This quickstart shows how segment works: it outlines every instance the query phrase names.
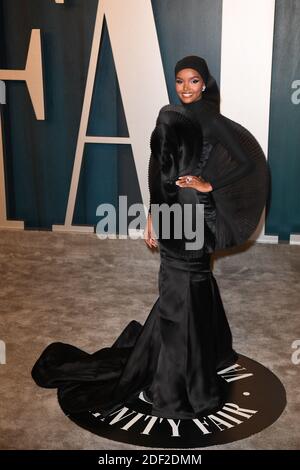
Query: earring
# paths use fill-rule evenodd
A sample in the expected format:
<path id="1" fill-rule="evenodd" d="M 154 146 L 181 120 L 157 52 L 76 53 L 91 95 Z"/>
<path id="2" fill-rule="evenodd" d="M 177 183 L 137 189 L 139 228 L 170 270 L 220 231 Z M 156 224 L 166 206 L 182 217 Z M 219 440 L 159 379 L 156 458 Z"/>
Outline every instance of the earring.
<path id="1" fill-rule="evenodd" d="M 202 89 L 202 91 L 205 91 L 206 87 L 204 86 Z"/>

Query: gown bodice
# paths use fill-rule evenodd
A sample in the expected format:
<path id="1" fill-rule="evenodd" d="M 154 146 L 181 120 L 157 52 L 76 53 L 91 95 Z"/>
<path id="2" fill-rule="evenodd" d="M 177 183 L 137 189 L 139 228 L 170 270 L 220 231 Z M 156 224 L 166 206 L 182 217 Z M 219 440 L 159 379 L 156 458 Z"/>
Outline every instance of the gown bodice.
<path id="1" fill-rule="evenodd" d="M 149 165 L 149 189 L 151 196 L 151 206 L 155 204 L 171 206 L 178 203 L 182 208 L 182 239 L 176 239 L 175 230 L 177 222 L 170 220 L 170 230 L 171 234 L 169 239 L 165 239 L 162 230 L 163 221 L 167 218 L 163 213 L 158 222 L 160 226 L 154 226 L 158 241 L 166 250 L 180 257 L 193 258 L 201 258 L 204 253 L 213 253 L 215 246 L 215 224 L 216 214 L 214 201 L 210 193 L 203 193 L 191 188 L 180 188 L 175 183 L 179 176 L 190 175 L 201 176 L 213 146 L 212 140 L 203 135 L 200 128 L 194 125 L 182 114 L 178 120 L 178 113 L 165 111 L 160 117 L 151 137 L 151 147 L 152 153 Z M 199 231 L 203 229 L 203 245 L 196 249 L 187 249 L 185 244 L 189 241 L 184 235 L 183 222 L 187 205 L 191 207 L 191 212 L 189 216 L 194 232 L 199 235 Z M 201 211 L 199 204 L 204 204 L 204 218 L 199 215 Z"/>
<path id="2" fill-rule="evenodd" d="M 253 135 L 244 127 L 219 113 L 212 105 L 202 99 L 184 106 L 168 105 L 161 108 L 150 142 L 151 150 L 148 175 L 149 179 L 150 205 L 166 203 L 170 205 L 175 202 L 183 204 L 189 202 L 193 204 L 204 203 L 204 219 L 205 239 L 204 250 L 210 252 L 239 245 L 247 241 L 256 229 L 268 197 L 270 182 L 270 173 L 263 150 Z M 212 185 L 213 189 L 210 193 L 202 193 L 191 188 L 180 188 L 175 185 L 176 178 L 187 174 L 200 176 Z M 185 251 L 179 242 L 166 242 L 170 249 L 179 254 Z M 197 256 L 201 253 L 192 253 L 188 256 Z"/>

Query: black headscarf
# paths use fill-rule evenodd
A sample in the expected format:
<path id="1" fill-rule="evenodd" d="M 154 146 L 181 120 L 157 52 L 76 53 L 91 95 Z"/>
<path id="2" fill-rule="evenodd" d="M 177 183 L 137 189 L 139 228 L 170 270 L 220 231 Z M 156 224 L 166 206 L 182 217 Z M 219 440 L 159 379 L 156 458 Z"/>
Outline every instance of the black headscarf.
<path id="1" fill-rule="evenodd" d="M 191 68 L 197 70 L 201 76 L 206 86 L 205 90 L 202 93 L 202 99 L 214 105 L 219 112 L 220 108 L 220 93 L 219 88 L 214 77 L 210 73 L 209 69 L 205 60 L 201 57 L 193 55 L 189 55 L 191 56 L 186 56 L 178 61 L 175 66 L 175 77 L 180 70 L 187 68 Z"/>

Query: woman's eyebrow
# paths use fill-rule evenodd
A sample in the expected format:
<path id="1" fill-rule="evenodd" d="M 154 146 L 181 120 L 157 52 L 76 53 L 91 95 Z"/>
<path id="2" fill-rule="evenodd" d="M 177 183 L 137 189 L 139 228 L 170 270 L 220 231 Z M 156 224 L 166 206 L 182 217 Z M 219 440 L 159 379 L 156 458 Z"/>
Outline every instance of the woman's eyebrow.
<path id="1" fill-rule="evenodd" d="M 189 79 L 198 78 L 200 78 L 198 76 L 194 76 Z M 183 79 L 181 77 L 177 77 L 177 79 Z"/>

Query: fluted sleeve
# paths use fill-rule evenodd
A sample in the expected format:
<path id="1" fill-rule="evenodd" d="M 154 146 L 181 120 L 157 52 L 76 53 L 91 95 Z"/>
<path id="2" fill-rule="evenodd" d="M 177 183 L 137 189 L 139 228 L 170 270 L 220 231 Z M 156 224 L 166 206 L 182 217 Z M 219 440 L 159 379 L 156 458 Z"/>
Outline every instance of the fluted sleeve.
<path id="1" fill-rule="evenodd" d="M 226 122 L 226 118 L 220 114 L 217 114 L 212 120 L 210 124 L 210 131 L 215 140 L 219 142 L 229 153 L 234 160 L 233 164 L 228 165 L 228 168 L 223 168 L 221 172 L 217 172 L 220 174 L 212 175 L 210 171 L 210 176 L 207 175 L 207 170 L 210 166 L 204 168 L 202 174 L 203 178 L 209 182 L 212 185 L 213 189 L 218 189 L 228 185 L 243 177 L 249 173 L 254 169 L 254 162 L 249 157 L 244 149 L 241 145 L 233 128 Z M 213 158 L 213 153 L 210 157 Z"/>

